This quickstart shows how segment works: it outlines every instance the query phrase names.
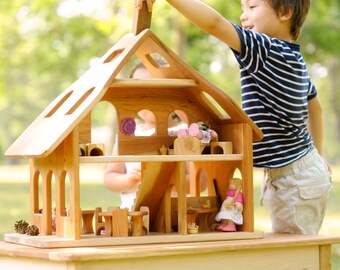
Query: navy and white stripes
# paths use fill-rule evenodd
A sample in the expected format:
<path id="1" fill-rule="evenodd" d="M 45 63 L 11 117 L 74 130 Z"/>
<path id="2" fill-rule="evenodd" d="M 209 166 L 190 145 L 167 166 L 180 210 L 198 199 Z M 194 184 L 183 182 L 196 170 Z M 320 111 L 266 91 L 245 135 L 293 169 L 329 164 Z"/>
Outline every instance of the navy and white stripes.
<path id="1" fill-rule="evenodd" d="M 308 101 L 317 95 L 316 89 L 311 82 L 303 59 L 301 55 L 299 45 L 272 38 L 235 25 L 241 41 L 241 53 L 233 52 L 240 65 L 240 71 L 242 91 L 242 105 L 244 110 L 263 132 L 264 136 L 262 141 L 253 143 L 254 157 L 254 166 L 274 168 L 284 166 L 298 159 L 308 153 L 312 147 L 312 139 L 308 131 L 306 123 L 308 116 Z"/>

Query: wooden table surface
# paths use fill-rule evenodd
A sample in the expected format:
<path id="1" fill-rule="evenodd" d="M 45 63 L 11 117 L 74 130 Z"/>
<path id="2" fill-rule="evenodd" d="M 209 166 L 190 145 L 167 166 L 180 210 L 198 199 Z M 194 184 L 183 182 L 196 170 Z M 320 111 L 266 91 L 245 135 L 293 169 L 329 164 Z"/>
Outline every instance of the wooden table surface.
<path id="1" fill-rule="evenodd" d="M 21 245 L 4 242 L 0 242 L 0 256 L 11 256 L 22 257 L 41 258 L 56 261 L 80 261 L 127 258 L 140 258 L 160 256 L 178 255 L 200 253 L 211 253 L 225 251 L 252 250 L 261 249 L 269 249 L 287 247 L 316 246 L 331 245 L 336 243 L 340 243 L 340 236 L 313 236 L 285 234 L 266 234 L 263 239 L 220 241 L 181 243 L 152 244 L 142 245 L 129 245 L 98 247 L 60 248 L 37 248 Z"/>

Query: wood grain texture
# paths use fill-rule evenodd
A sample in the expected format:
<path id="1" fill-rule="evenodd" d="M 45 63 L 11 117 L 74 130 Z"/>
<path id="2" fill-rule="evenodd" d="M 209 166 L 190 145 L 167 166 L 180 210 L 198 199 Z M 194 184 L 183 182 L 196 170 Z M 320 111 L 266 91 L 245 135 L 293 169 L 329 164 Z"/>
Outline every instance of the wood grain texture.
<path id="1" fill-rule="evenodd" d="M 330 270 L 329 266 L 330 252 L 331 245 L 340 242 L 340 236 L 319 236 L 276 234 L 265 234 L 264 238 L 247 240 L 182 242 L 158 244 L 154 243 L 138 245 L 128 245 L 69 248 L 34 248 L 27 246 L 0 242 L 0 269 L 62 269 L 94 269 L 99 266 L 103 270 L 115 268 L 123 269 L 133 269 L 137 264 L 139 269 L 153 269 L 155 265 L 164 269 L 199 269 L 208 269 L 212 266 L 224 269 L 226 266 L 244 270 L 254 269 L 258 270 L 265 269 L 285 270 L 287 269 Z M 187 238 L 194 238 L 198 235 L 186 235 Z"/>

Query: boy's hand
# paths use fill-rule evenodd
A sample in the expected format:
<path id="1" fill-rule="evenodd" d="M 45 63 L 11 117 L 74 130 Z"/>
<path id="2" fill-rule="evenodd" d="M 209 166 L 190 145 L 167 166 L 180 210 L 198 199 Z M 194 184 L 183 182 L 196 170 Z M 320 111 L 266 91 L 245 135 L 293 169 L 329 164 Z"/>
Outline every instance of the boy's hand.
<path id="1" fill-rule="evenodd" d="M 143 5 L 143 2 L 145 1 L 147 5 L 148 11 L 151 12 L 152 10 L 153 4 L 156 0 L 135 0 L 135 7 L 138 7 L 136 8 L 141 9 Z"/>

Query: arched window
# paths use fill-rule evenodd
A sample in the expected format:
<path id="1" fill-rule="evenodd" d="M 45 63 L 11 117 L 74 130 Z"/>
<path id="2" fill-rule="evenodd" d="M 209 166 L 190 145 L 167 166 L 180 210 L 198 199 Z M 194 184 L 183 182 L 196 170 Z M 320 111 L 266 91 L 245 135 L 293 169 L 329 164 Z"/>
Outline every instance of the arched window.
<path id="1" fill-rule="evenodd" d="M 149 136 L 156 135 L 156 118 L 155 114 L 151 111 L 147 109 L 143 109 L 139 111 L 135 117 L 136 127 L 134 134 L 136 136 Z"/>
<path id="2" fill-rule="evenodd" d="M 118 127 L 117 120 L 117 113 L 113 105 L 109 102 L 105 101 L 101 101 L 95 105 L 91 112 L 91 143 L 96 144 L 104 144 L 104 149 L 94 147 L 93 149 L 90 149 L 92 153 L 87 153 L 87 155 L 95 156 L 106 155 L 110 155 L 115 141 Z"/>
<path id="3" fill-rule="evenodd" d="M 180 110 L 175 110 L 169 114 L 168 119 L 168 134 L 171 136 L 177 136 L 177 133 L 179 129 L 188 128 L 189 124 L 188 116 L 187 115 L 184 111 Z"/>

